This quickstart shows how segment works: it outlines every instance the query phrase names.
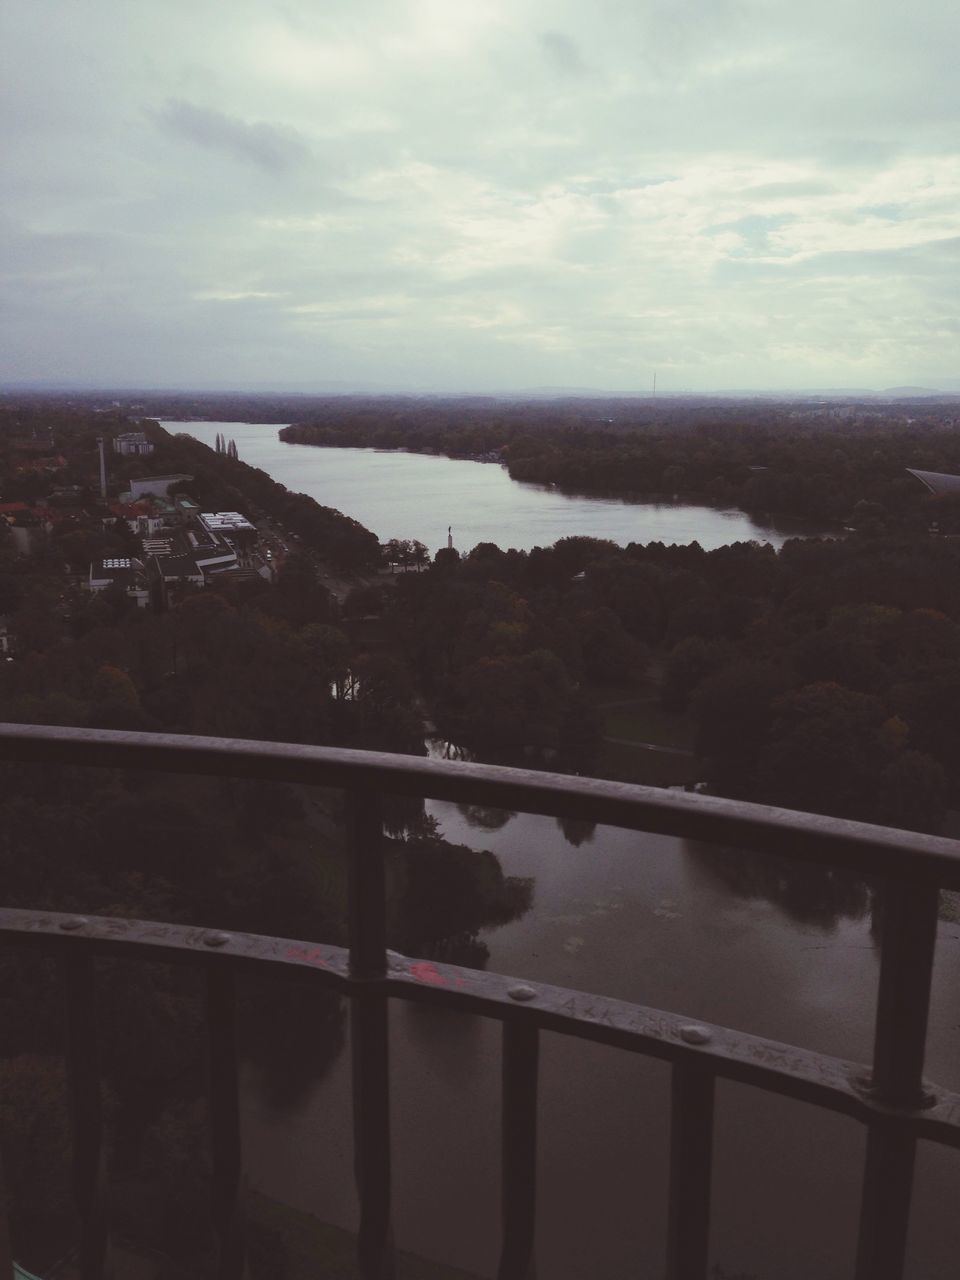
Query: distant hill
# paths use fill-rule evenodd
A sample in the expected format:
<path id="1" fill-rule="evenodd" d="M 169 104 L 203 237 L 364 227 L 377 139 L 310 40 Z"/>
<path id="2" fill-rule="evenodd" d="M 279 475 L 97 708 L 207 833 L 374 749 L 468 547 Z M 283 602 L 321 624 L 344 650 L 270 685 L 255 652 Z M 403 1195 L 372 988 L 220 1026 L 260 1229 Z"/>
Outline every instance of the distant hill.
<path id="1" fill-rule="evenodd" d="M 930 396 L 944 394 L 937 389 L 915 386 L 898 386 L 885 389 L 882 394 L 889 396 L 902 397 Z"/>

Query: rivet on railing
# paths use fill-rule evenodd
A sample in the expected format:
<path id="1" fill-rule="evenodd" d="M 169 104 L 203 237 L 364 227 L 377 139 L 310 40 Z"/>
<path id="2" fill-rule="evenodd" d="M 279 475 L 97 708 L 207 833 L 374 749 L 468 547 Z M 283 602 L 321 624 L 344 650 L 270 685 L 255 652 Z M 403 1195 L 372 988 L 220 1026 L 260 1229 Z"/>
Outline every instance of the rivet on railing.
<path id="1" fill-rule="evenodd" d="M 232 940 L 232 935 L 221 932 L 212 932 L 204 935 L 202 940 L 204 945 L 211 948 L 217 948 L 223 946 Z"/>
<path id="2" fill-rule="evenodd" d="M 508 991 L 508 995 L 512 1000 L 524 1002 L 536 998 L 536 991 L 528 985 L 521 984 L 511 987 Z"/>
<path id="3" fill-rule="evenodd" d="M 64 931 L 73 931 L 78 930 L 86 926 L 89 922 L 87 918 L 77 916 L 59 922 L 59 928 Z"/>
<path id="4" fill-rule="evenodd" d="M 699 1045 L 709 1043 L 712 1038 L 712 1033 L 710 1029 L 700 1024 L 687 1024 L 680 1028 L 680 1037 L 686 1044 Z"/>

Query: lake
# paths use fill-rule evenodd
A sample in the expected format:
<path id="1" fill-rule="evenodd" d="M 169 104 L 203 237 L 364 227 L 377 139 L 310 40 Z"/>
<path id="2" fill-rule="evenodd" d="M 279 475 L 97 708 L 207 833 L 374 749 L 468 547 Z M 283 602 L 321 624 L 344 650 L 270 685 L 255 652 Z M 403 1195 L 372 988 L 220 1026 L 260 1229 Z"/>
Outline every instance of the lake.
<path id="1" fill-rule="evenodd" d="M 769 868 L 744 854 L 610 828 L 565 833 L 553 819 L 477 813 L 446 803 L 428 804 L 447 840 L 494 852 L 506 875 L 533 878 L 533 903 L 525 916 L 481 933 L 490 970 L 630 1000 L 855 1060 L 870 1058 L 879 955 L 858 888 L 787 862 Z M 625 1280 L 629 1276 L 662 1274 L 669 1124 L 669 1069 L 649 1059 L 545 1034 L 541 1068 L 538 1266 L 544 1280 Z M 464 549 L 483 539 L 524 548 L 574 533 L 628 540 L 700 541 L 706 548 L 746 537 L 779 543 L 785 536 L 736 514 L 691 507 L 651 507 L 574 497 L 512 482 L 500 467 L 424 456 L 280 444 L 274 425 L 165 423 L 212 443 L 218 429 L 236 440 L 241 457 L 287 485 L 361 520 L 382 538 L 415 536 L 432 548 L 443 544 L 447 522 Z M 499 1225 L 499 1029 L 490 1021 L 394 1003 L 391 1013 L 396 1238 L 399 1247 L 486 1276 L 495 1271 Z M 865 1132 L 854 1122 L 735 1085 L 718 1085 L 712 1254 L 730 1280 L 846 1280 L 852 1273 Z M 326 1222 L 355 1227 L 348 1058 L 342 1052 L 291 1110 L 266 1097 L 248 1067 L 243 1095 L 245 1156 L 252 1185 Z M 909 1280 L 942 1280 L 960 1255 L 960 1170 L 956 1153 L 919 1144 Z M 960 1089 L 960 924 L 944 920 L 940 925 L 928 1043 L 927 1076 L 948 1088 Z"/>
<path id="2" fill-rule="evenodd" d="M 164 421 L 159 424 L 169 431 L 187 433 L 213 448 L 218 431 L 236 442 L 240 460 L 261 469 L 293 491 L 306 493 L 323 505 L 336 508 L 371 529 L 383 543 L 391 538 L 417 538 L 432 552 L 447 544 L 447 526 L 452 526 L 455 545 L 464 552 L 483 541 L 520 549 L 551 545 L 566 536 L 594 536 L 626 545 L 630 542 L 700 543 L 706 550 L 738 541 L 756 540 L 780 546 L 787 538 L 813 532 L 798 525 L 758 523 L 741 511 L 686 504 L 629 503 L 621 499 L 567 495 L 556 489 L 512 481 L 504 466 L 419 454 L 289 444 L 278 439 L 278 424 Z"/>
<path id="3" fill-rule="evenodd" d="M 518 814 L 493 831 L 452 803 L 428 804 L 448 840 L 494 851 L 507 875 L 535 878 L 533 906 L 525 917 L 482 932 L 491 971 L 631 1000 L 859 1061 L 870 1060 L 878 960 L 868 914 L 861 914 L 819 874 L 785 862 L 764 878 L 751 858 L 676 839 L 603 827 L 573 845 L 553 819 Z M 541 1053 L 538 1274 L 551 1280 L 615 1280 L 663 1273 L 669 1120 L 669 1068 L 650 1059 L 545 1033 Z M 396 1003 L 390 1009 L 396 1236 L 399 1247 L 485 1276 L 495 1275 L 499 1224 L 499 1027 L 491 1021 Z M 732 1280 L 846 1280 L 852 1275 L 865 1132 L 854 1121 L 722 1081 L 717 1090 L 713 1256 Z M 349 1055 L 342 1053 L 293 1111 L 277 1108 L 247 1079 L 243 1138 L 252 1181 L 267 1192 L 326 1221 L 354 1227 Z M 946 1278 L 960 1250 L 958 1154 L 919 1144 L 910 1278 Z M 960 925 L 940 925 L 926 1074 L 946 1087 L 960 1088 L 960 1048 L 956 996 L 960 986 Z"/>

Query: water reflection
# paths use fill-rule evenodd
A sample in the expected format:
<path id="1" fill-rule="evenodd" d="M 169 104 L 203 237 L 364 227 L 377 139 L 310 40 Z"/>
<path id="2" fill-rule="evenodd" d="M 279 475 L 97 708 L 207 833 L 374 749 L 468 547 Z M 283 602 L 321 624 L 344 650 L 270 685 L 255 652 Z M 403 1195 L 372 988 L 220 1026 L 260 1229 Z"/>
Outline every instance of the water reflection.
<path id="1" fill-rule="evenodd" d="M 316 1084 L 327 1072 L 338 1057 L 345 1043 L 346 1015 L 345 1001 L 333 992 L 319 991 L 314 983 L 295 983 L 254 979 L 245 989 L 241 1025 L 241 1056 L 253 1069 L 252 1082 L 260 1101 L 276 1113 L 293 1114 L 304 1104 Z"/>
<path id="2" fill-rule="evenodd" d="M 517 816 L 515 811 L 510 811 L 481 805 L 458 804 L 457 808 L 469 826 L 486 831 L 496 831 L 501 829 L 510 821 Z"/>
<path id="3" fill-rule="evenodd" d="M 394 890 L 389 926 L 390 946 L 406 954 L 482 968 L 490 955 L 486 944 L 478 937 L 482 930 L 516 921 L 528 912 L 533 902 L 533 878 L 505 876 L 499 859 L 490 851 L 477 851 L 438 840 L 398 845 L 391 861 Z"/>
<path id="4" fill-rule="evenodd" d="M 449 1083 L 461 1085 L 476 1079 L 485 1069 L 482 1049 L 484 1029 L 480 1018 L 467 1014 L 410 1002 L 405 1004 L 399 1013 L 403 1020 L 403 1029 L 414 1053 L 422 1053 L 423 1061 L 429 1063 L 430 1071 Z"/>
<path id="5" fill-rule="evenodd" d="M 841 869 L 815 866 L 779 856 L 702 845 L 694 841 L 682 840 L 681 844 L 684 855 L 693 861 L 704 876 L 746 900 L 763 900 L 774 906 L 790 921 L 805 927 L 815 927 L 826 933 L 833 932 L 842 919 L 861 920 L 873 906 L 872 888 L 865 880 Z"/>
<path id="6" fill-rule="evenodd" d="M 585 843 L 593 842 L 596 830 L 596 822 L 566 817 L 558 817 L 556 821 L 559 828 L 568 844 L 578 848 Z"/>

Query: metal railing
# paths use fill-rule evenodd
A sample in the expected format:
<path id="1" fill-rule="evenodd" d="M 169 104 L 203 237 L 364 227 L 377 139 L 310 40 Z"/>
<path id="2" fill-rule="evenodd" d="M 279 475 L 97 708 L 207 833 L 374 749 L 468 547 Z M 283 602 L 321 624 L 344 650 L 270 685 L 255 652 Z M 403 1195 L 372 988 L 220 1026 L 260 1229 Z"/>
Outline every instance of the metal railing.
<path id="1" fill-rule="evenodd" d="M 522 770 L 290 744 L 0 724 L 0 759 L 273 780 L 343 789 L 348 820 L 349 948 L 159 923 L 0 909 L 0 942 L 39 947 L 60 957 L 68 996 L 68 1053 L 72 1099 L 74 1192 L 81 1225 L 80 1268 L 83 1280 L 101 1277 L 107 1248 L 94 990 L 96 956 L 123 955 L 196 964 L 207 972 L 213 1208 L 221 1280 L 242 1275 L 241 1149 L 234 1011 L 234 978 L 239 971 L 303 972 L 350 999 L 356 1169 L 360 1209 L 359 1270 L 365 1280 L 390 1280 L 394 1273 L 390 1218 L 390 1140 L 387 1002 L 399 998 L 482 1015 L 502 1022 L 502 1245 L 497 1280 L 521 1280 L 532 1275 L 536 1209 L 538 1033 L 556 1032 L 662 1059 L 673 1065 L 666 1273 L 669 1280 L 706 1280 L 708 1265 L 715 1080 L 734 1080 L 852 1117 L 868 1127 L 855 1280 L 901 1280 L 904 1268 L 916 1142 L 921 1139 L 960 1148 L 960 1096 L 924 1082 L 923 1065 L 940 886 L 960 891 L 960 844 L 951 840 L 716 798 Z M 614 999 L 388 953 L 381 807 L 383 795 L 413 795 L 585 820 L 799 859 L 868 875 L 881 886 L 883 920 L 874 1053 L 870 1067 Z"/>

